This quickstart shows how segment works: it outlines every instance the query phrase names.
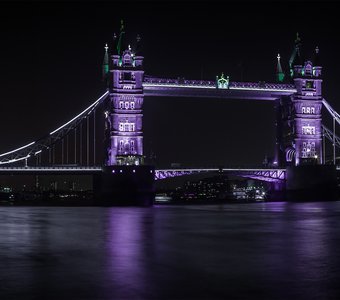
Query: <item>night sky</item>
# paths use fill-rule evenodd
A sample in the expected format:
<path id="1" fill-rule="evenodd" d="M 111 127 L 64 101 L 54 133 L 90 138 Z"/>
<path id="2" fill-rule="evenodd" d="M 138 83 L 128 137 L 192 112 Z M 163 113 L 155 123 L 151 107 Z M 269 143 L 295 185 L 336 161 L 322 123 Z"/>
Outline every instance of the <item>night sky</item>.
<path id="1" fill-rule="evenodd" d="M 336 93 L 339 83 L 340 23 L 335 2 L 278 2 L 228 2 L 224 4 L 218 1 L 196 2 L 192 1 L 178 2 L 47 2 L 21 2 L 0 2 L 1 45 L 0 50 L 1 101 L 0 118 L 0 153 L 33 141 L 58 127 L 81 111 L 101 95 L 106 90 L 101 78 L 101 67 L 106 41 L 111 47 L 113 32 L 118 33 L 120 20 L 124 19 L 126 32 L 133 38 L 138 32 L 142 38 L 145 74 L 162 77 L 212 80 L 222 72 L 229 75 L 231 81 L 274 82 L 277 52 L 281 54 L 284 71 L 288 71 L 287 65 L 294 45 L 295 35 L 299 32 L 303 45 L 303 55 L 310 59 L 316 45 L 320 48 L 324 77 L 324 97 L 340 112 L 340 100 Z M 173 162 L 187 166 L 230 165 L 250 165 L 261 164 L 265 155 L 272 156 L 274 149 L 274 106 L 272 102 L 260 101 L 176 98 L 144 98 L 144 137 L 145 155 L 155 152 L 158 166 L 166 166 Z M 330 124 L 330 118 L 325 112 L 326 124 Z"/>

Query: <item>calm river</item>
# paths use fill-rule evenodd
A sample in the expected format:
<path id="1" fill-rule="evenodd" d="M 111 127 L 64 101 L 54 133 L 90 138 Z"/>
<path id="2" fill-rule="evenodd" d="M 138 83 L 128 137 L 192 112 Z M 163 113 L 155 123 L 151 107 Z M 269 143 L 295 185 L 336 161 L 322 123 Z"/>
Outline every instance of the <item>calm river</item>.
<path id="1" fill-rule="evenodd" d="M 292 203 L 279 202 L 273 203 L 227 204 L 222 205 L 156 206 L 152 208 L 114 207 L 0 207 L 0 300 L 21 299 L 57 300 L 66 299 L 104 299 L 310 299 L 339 299 L 340 291 L 340 202 L 308 203 Z"/>

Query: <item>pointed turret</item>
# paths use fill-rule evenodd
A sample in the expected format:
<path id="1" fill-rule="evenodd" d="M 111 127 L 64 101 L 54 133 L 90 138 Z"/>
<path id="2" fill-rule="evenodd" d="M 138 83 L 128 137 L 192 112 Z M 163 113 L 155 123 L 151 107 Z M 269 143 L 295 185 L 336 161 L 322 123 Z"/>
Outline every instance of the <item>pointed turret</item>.
<path id="1" fill-rule="evenodd" d="M 322 74 L 322 69 L 321 62 L 320 58 L 319 49 L 320 48 L 316 47 L 313 59 L 313 75 L 317 77 L 321 76 Z"/>
<path id="2" fill-rule="evenodd" d="M 104 48 L 105 50 L 105 51 L 102 67 L 102 79 L 103 81 L 107 80 L 109 72 L 109 59 L 108 50 L 108 46 L 106 43 Z"/>
<path id="3" fill-rule="evenodd" d="M 122 19 L 121 21 L 120 33 L 119 36 L 117 46 L 117 54 L 119 55 L 121 54 L 122 44 L 122 39 L 124 32 L 125 34 L 124 28 L 124 24 Z"/>
<path id="4" fill-rule="evenodd" d="M 280 59 L 280 54 L 277 55 L 277 60 L 276 77 L 276 81 L 279 82 L 283 82 L 285 75 L 282 69 Z"/>
<path id="5" fill-rule="evenodd" d="M 295 42 L 295 46 L 289 61 L 290 74 L 293 78 L 294 68 L 295 65 L 302 66 L 303 62 L 301 52 L 301 47 L 302 45 L 301 40 L 298 33 L 297 33 Z"/>
<path id="6" fill-rule="evenodd" d="M 316 66 L 321 66 L 321 63 L 319 51 L 318 45 L 315 49 L 315 51 L 313 59 L 313 65 Z"/>

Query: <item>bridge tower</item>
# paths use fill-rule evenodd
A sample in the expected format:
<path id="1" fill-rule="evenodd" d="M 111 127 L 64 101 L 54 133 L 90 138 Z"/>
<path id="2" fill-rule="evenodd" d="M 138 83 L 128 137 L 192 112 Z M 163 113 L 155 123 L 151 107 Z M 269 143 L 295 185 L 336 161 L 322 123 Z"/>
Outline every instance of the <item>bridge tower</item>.
<path id="1" fill-rule="evenodd" d="M 318 63 L 319 48 L 316 48 L 316 57 L 314 67 L 312 61 L 305 61 L 303 65 L 299 64 L 295 64 L 293 67 L 293 79 L 297 92 L 293 95 L 291 99 L 293 106 L 291 119 L 293 122 L 293 136 L 295 147 L 295 165 L 308 165 L 323 164 L 322 145 L 322 133 L 321 122 L 322 118 L 321 114 L 322 104 L 322 80 L 321 76 L 322 72 L 322 67 Z"/>
<path id="2" fill-rule="evenodd" d="M 144 74 L 143 65 L 143 56 L 137 55 L 138 52 L 132 49 L 130 45 L 123 47 L 124 26 L 122 21 L 116 51 L 111 56 L 111 60 L 109 64 L 107 62 L 107 47 L 105 47 L 105 53 L 103 67 L 103 79 L 107 80 L 110 98 L 108 108 L 105 114 L 106 122 L 106 155 L 105 166 L 102 173 L 97 176 L 94 180 L 94 186 L 96 201 L 105 205 L 109 204 L 149 206 L 153 204 L 155 194 L 154 187 L 154 167 L 149 165 L 144 165 L 143 146 L 142 121 L 142 109 L 144 97 L 143 90 L 143 78 Z M 137 35 L 137 49 L 140 38 Z"/>
<path id="3" fill-rule="evenodd" d="M 121 53 L 119 45 L 117 54 L 111 55 L 112 65 L 110 70 L 111 76 L 109 87 L 110 93 L 110 107 L 106 117 L 110 135 L 109 140 L 109 146 L 107 150 L 107 159 L 106 163 L 108 166 L 119 165 L 140 165 L 144 164 L 143 149 L 142 118 L 143 92 L 143 87 L 142 85 L 144 72 L 143 67 L 143 56 L 139 56 L 131 49 L 130 45 Z"/>
<path id="4" fill-rule="evenodd" d="M 286 148 L 287 173 L 286 186 L 288 200 L 310 200 L 336 199 L 337 195 L 336 170 L 334 165 L 325 165 L 323 159 L 322 136 L 322 117 L 321 113 L 322 107 L 322 69 L 319 59 L 319 49 L 315 48 L 315 57 L 313 61 L 309 60 L 303 62 L 300 55 L 300 48 L 297 47 L 295 59 L 293 64 L 292 75 L 296 91 L 288 100 L 285 108 L 287 112 L 286 125 L 286 142 L 290 142 L 290 147 Z M 300 40 L 297 40 L 301 46 Z"/>

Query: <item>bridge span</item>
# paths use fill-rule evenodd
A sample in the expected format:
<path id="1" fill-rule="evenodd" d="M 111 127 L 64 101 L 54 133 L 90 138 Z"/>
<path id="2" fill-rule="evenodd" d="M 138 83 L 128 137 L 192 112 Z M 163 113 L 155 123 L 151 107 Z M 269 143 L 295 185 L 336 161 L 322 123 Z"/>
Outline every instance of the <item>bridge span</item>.
<path id="1" fill-rule="evenodd" d="M 214 173 L 238 176 L 248 178 L 270 182 L 283 182 L 286 178 L 286 169 L 268 169 L 230 168 L 183 168 L 181 169 L 155 169 L 155 180 L 159 180 L 176 177 L 187 175 L 191 175 L 207 173 Z M 78 175 L 93 175 L 102 173 L 105 168 L 98 166 L 90 166 L 86 167 L 78 166 L 53 166 L 49 167 L 0 167 L 0 175 Z M 117 167 L 117 174 L 125 172 L 128 172 L 126 168 L 121 168 Z M 136 172 L 137 168 L 135 169 L 131 168 L 130 172 Z"/>

